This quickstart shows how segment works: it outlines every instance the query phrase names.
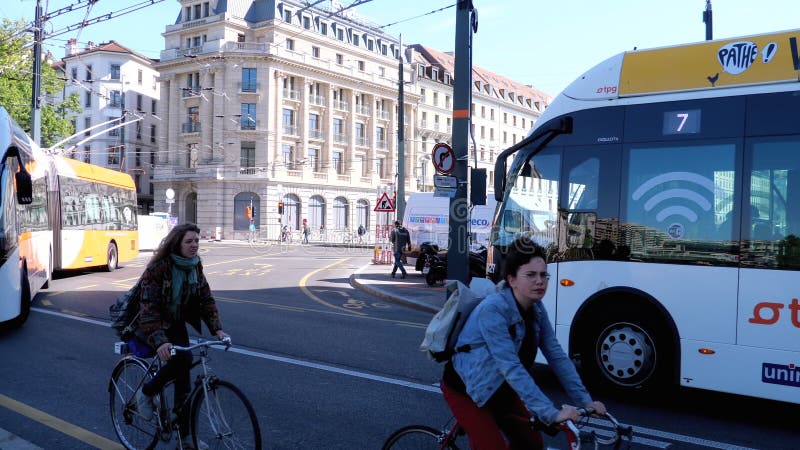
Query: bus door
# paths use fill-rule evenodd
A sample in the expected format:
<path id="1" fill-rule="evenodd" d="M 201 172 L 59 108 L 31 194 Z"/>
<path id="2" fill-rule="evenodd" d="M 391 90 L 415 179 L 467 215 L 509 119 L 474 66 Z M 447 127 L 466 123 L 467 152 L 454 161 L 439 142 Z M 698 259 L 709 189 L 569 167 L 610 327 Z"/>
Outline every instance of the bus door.
<path id="1" fill-rule="evenodd" d="M 612 283 L 616 266 L 597 262 L 626 259 L 627 253 L 619 238 L 619 206 L 621 145 L 610 144 L 578 147 L 565 147 L 563 154 L 558 219 L 557 276 L 551 277 L 551 288 L 557 290 L 558 308 L 556 312 L 556 323 L 569 326 L 578 308 L 588 298 L 604 283 Z M 562 284 L 559 280 L 572 280 L 575 284 Z"/>
<path id="2" fill-rule="evenodd" d="M 800 352 L 800 247 L 800 139 L 797 135 L 751 139 L 746 146 L 745 159 L 743 204 L 741 218 L 741 264 L 739 278 L 738 345 L 764 349 L 757 364 L 800 364 L 797 353 L 792 358 L 778 357 L 780 352 Z M 794 386 L 800 387 L 800 378 Z"/>

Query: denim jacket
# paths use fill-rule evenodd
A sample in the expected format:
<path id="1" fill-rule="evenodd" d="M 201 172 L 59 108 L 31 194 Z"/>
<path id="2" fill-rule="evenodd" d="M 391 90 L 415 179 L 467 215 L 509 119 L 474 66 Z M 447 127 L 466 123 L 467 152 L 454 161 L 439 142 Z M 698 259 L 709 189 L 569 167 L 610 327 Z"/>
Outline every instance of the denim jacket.
<path id="1" fill-rule="evenodd" d="M 521 362 L 518 355 L 525 333 L 525 326 L 510 287 L 497 293 L 489 295 L 472 312 L 459 336 L 457 346 L 470 344 L 472 348 L 469 352 L 456 353 L 452 359 L 454 367 L 466 386 L 468 394 L 479 407 L 483 406 L 505 381 L 517 393 L 531 413 L 544 422 L 551 423 L 556 419 L 559 410 L 539 388 Z M 556 339 L 554 329 L 541 302 L 532 303 L 536 319 L 533 325 L 535 343 L 546 358 L 549 365 L 576 406 L 582 407 L 591 402 L 591 397 L 583 385 L 573 363 L 567 356 Z"/>

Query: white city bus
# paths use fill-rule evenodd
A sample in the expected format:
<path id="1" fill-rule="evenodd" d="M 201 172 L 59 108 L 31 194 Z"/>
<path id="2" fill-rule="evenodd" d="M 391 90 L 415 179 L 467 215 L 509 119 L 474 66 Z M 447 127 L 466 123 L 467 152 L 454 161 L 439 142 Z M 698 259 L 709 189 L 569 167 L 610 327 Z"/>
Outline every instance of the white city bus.
<path id="1" fill-rule="evenodd" d="M 48 250 L 52 245 L 52 233 L 47 222 L 46 199 L 47 194 L 46 183 L 47 165 L 36 161 L 41 151 L 15 123 L 4 109 L 0 109 L 0 322 L 17 326 L 25 322 L 29 312 L 32 299 L 41 288 L 46 285 L 51 273 Z"/>
<path id="2" fill-rule="evenodd" d="M 503 256 L 513 238 L 525 232 L 547 249 L 552 277 L 545 302 L 554 319 L 558 338 L 583 369 L 587 382 L 597 381 L 622 390 L 656 387 L 668 383 L 800 404 L 800 165 L 800 51 L 800 30 L 622 53 L 597 65 L 567 87 L 546 110 L 527 138 L 499 155 L 496 170 L 495 191 L 499 206 L 494 220 L 488 270 L 494 280 L 501 276 Z"/>
<path id="3" fill-rule="evenodd" d="M 35 144 L 12 120 L 5 109 L 0 107 L 0 201 L 2 205 L 0 212 L 0 324 L 22 325 L 27 318 L 32 300 L 41 288 L 46 288 L 54 270 L 104 267 L 109 271 L 115 270 L 120 262 L 126 262 L 136 258 L 139 250 L 136 208 L 136 187 L 130 175 L 61 156 L 47 154 Z M 18 197 L 29 197 L 23 204 Z"/>

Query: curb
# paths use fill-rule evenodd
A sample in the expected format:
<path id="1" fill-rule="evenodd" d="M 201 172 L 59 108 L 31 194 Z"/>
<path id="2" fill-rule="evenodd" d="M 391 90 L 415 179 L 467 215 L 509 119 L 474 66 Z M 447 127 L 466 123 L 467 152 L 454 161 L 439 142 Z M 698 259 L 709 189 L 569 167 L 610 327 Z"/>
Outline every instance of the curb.
<path id="1" fill-rule="evenodd" d="M 392 303 L 398 304 L 422 311 L 434 314 L 438 312 L 439 309 L 424 303 L 417 302 L 413 300 L 389 294 L 382 290 L 372 287 L 368 284 L 361 282 L 359 276 L 366 268 L 372 266 L 372 262 L 360 268 L 350 275 L 349 280 L 351 286 L 383 300 Z"/>

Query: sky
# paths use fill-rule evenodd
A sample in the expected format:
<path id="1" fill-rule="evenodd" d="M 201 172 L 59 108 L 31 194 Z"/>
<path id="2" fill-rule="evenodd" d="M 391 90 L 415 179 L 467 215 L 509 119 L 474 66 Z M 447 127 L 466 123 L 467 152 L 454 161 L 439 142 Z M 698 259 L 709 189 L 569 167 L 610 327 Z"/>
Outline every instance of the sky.
<path id="1" fill-rule="evenodd" d="M 473 64 L 554 96 L 597 63 L 626 50 L 653 48 L 705 40 L 705 24 L 701 21 L 707 0 L 555 0 L 472 0 L 478 12 L 478 30 L 473 39 Z M 64 57 L 64 46 L 67 38 L 76 38 L 83 47 L 88 40 L 97 43 L 113 40 L 148 57 L 157 58 L 164 46 L 163 32 L 168 24 L 173 24 L 181 8 L 178 0 L 166 0 L 153 4 L 148 0 L 98 0 L 88 15 L 89 19 L 134 5 L 147 4 L 146 8 L 46 40 L 46 46 L 56 58 Z M 380 26 L 390 35 L 402 36 L 404 44 L 421 44 L 443 51 L 454 51 L 456 13 L 455 0 L 372 0 L 354 9 Z M 800 0 L 712 0 L 713 16 L 713 38 L 720 39 L 800 28 Z M 78 3 L 72 12 L 55 17 L 45 29 L 49 31 L 62 30 L 85 19 L 88 0 L 40 0 L 51 12 Z M 1 0 L 0 18 L 33 20 L 37 0 Z M 354 0 L 339 0 L 349 6 Z M 425 14 L 443 8 L 447 9 L 430 14 Z"/>

